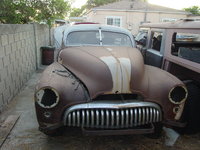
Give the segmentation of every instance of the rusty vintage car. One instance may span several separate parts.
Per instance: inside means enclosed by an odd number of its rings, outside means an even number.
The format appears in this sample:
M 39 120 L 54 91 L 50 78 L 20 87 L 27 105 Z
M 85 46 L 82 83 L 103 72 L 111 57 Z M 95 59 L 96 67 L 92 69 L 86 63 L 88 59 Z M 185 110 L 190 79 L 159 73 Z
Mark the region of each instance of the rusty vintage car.
M 184 83 L 169 73 L 158 68 L 144 64 L 143 58 L 139 50 L 135 48 L 135 43 L 133 37 L 129 31 L 122 28 L 97 24 L 88 24 L 86 25 L 76 25 L 68 27 L 63 33 L 62 49 L 58 52 L 57 61 L 52 64 L 45 69 L 36 87 L 35 96 L 35 107 L 40 130 L 46 134 L 50 135 L 56 133 L 62 126 L 73 127 L 78 127 L 82 129 L 85 134 L 111 135 L 114 134 L 135 134 L 160 133 L 162 124 L 176 126 L 180 126 L 184 125 L 179 120 L 182 114 L 184 104 L 187 97 L 187 90 Z
M 183 132 L 188 132 L 192 133 L 200 131 L 200 116 L 199 118 L 200 110 L 200 49 L 200 20 L 190 19 L 185 19 L 183 20 L 179 20 L 175 22 L 165 23 L 150 23 L 144 24 L 140 26 L 140 30 L 136 38 L 137 45 L 138 49 L 143 53 L 144 59 L 145 64 L 155 66 L 167 71 L 174 75 L 184 82 L 188 90 L 188 98 L 184 107 L 184 111 L 180 121 L 187 123 L 186 127 L 182 130 L 186 130 Z

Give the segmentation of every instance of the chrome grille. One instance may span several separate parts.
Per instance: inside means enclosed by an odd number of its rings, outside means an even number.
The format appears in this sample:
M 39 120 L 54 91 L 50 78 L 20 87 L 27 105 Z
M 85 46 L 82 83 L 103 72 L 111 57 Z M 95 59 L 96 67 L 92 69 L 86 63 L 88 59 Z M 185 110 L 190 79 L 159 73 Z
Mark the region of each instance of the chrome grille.
M 134 127 L 151 123 L 156 122 L 160 122 L 162 119 L 162 115 L 159 106 L 153 103 L 144 102 L 142 103 L 131 103 L 133 105 L 130 105 L 130 103 L 124 105 L 120 109 L 120 104 L 118 105 L 115 104 L 114 107 L 105 107 L 103 108 L 95 103 L 89 104 L 80 104 L 80 106 L 74 105 L 76 106 L 73 106 L 65 112 L 64 120 L 64 124 L 67 126 L 80 127 L 103 128 L 108 128 L 112 129 L 119 128 L 125 128 Z M 111 106 L 111 103 L 107 105 Z M 142 105 L 140 107 L 140 104 L 144 104 Z M 126 107 L 127 105 L 127 108 L 123 108 Z

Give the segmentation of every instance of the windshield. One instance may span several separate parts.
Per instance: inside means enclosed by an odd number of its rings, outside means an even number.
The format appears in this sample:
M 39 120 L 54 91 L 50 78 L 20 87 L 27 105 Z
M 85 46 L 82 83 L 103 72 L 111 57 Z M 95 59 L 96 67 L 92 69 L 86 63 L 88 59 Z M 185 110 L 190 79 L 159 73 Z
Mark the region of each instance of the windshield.
M 68 34 L 67 39 L 67 45 L 70 46 L 90 45 L 98 45 L 109 46 L 121 46 L 132 47 L 132 45 L 130 37 L 127 35 L 122 33 L 106 31 L 76 31 Z

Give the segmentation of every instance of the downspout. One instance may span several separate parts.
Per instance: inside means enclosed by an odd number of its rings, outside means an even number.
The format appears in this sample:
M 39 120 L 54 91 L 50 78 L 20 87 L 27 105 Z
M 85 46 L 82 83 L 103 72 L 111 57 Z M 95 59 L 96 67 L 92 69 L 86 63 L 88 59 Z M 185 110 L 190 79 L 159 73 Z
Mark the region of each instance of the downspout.
M 147 20 L 147 0 L 144 0 L 145 4 L 145 8 L 144 19 L 144 24 Z
M 51 26 L 49 25 L 48 24 L 49 28 L 49 44 L 51 47 Z

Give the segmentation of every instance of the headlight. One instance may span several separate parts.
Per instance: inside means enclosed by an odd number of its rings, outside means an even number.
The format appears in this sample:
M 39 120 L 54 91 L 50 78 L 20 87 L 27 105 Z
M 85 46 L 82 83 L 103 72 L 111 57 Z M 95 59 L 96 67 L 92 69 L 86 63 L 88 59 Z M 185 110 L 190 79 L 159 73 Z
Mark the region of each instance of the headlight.
M 45 87 L 40 89 L 35 93 L 35 97 L 36 101 L 41 107 L 46 108 L 52 108 L 56 106 L 58 104 L 59 100 L 59 96 L 58 92 L 54 89 L 50 87 Z
M 178 85 L 180 86 L 176 86 L 170 90 L 169 95 L 169 99 L 172 103 L 176 104 L 180 104 L 184 102 L 185 102 L 185 99 L 186 101 L 188 95 L 188 91 L 187 91 L 186 87 L 182 86 Z

